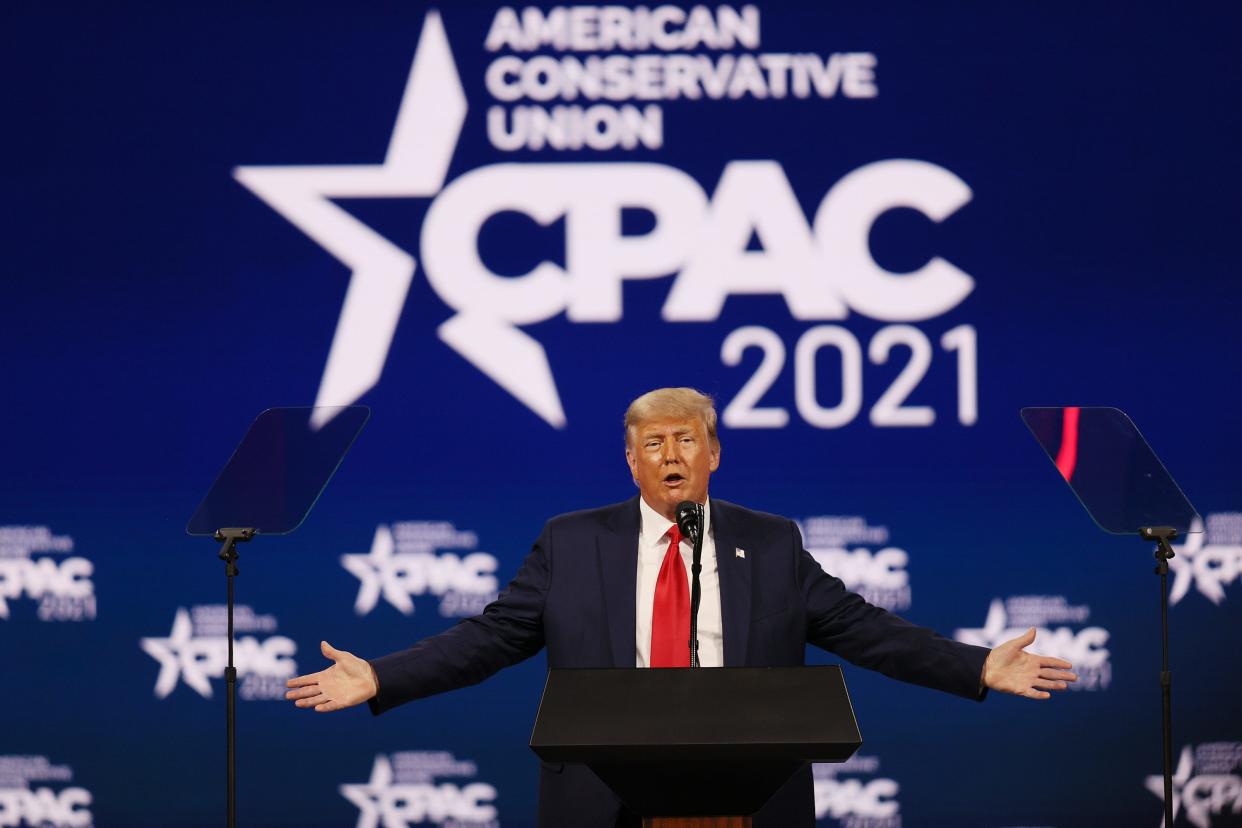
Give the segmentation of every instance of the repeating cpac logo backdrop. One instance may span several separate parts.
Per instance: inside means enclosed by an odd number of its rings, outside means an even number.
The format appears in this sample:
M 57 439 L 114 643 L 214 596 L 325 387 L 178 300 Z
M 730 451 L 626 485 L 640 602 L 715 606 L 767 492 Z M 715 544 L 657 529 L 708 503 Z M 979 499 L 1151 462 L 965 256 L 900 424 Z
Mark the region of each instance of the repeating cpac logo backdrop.
M 954 637 L 961 642 L 991 648 L 1022 634 L 1030 627 L 1036 627 L 1037 635 L 1029 650 L 1048 656 L 1067 660 L 1073 664 L 1078 681 L 1069 684 L 1070 690 L 1081 691 L 1105 690 L 1110 685 L 1112 676 L 1109 652 L 1105 646 L 1111 634 L 1104 627 L 1085 625 L 1091 614 L 1087 605 L 1071 605 L 1064 596 L 1012 596 L 1004 600 L 997 598 L 991 602 L 982 628 L 964 628 L 955 630 Z
M 0 531 L 0 619 L 9 619 L 11 612 L 10 602 L 26 598 L 37 602 L 36 616 L 42 621 L 74 621 L 93 620 L 96 616 L 96 599 L 92 579 L 94 565 L 88 558 L 71 554 L 74 550 L 73 538 L 63 535 L 54 535 L 47 526 L 1 526 Z
M 439 612 L 442 617 L 466 617 L 478 614 L 497 595 L 498 583 L 495 573 L 498 568 L 498 560 L 488 552 L 474 551 L 464 554 L 444 550 L 476 550 L 478 541 L 475 532 L 457 530 L 452 523 L 445 521 L 409 521 L 378 526 L 369 553 L 341 555 L 342 566 L 360 581 L 354 609 L 358 615 L 366 615 L 374 609 L 381 595 L 392 606 L 407 616 L 416 612 L 413 597 L 429 594 L 440 597 Z
M 912 594 L 907 571 L 908 555 L 905 550 L 888 544 L 890 531 L 884 526 L 870 526 L 862 516 L 818 516 L 806 518 L 800 525 L 807 549 L 826 572 L 842 580 L 846 588 L 859 594 L 870 603 L 895 611 L 908 609 L 912 603 Z
M 1205 524 L 1197 518 L 1183 544 L 1174 546 L 1175 557 L 1170 560 L 1170 568 L 1174 576 L 1169 598 L 1171 606 L 1177 603 L 1187 595 L 1192 585 L 1202 595 L 1218 605 L 1227 597 L 1224 587 L 1242 578 L 1242 512 L 1209 513 Z
M 436 825 L 442 828 L 498 828 L 496 801 L 498 793 L 493 785 L 478 780 L 478 770 L 475 762 L 457 759 L 448 751 L 413 751 L 376 755 L 368 782 L 341 784 L 339 793 L 360 809 L 356 828 L 408 828 L 415 825 Z
M 154 687 L 155 698 L 165 699 L 182 681 L 205 699 L 213 696 L 212 680 L 223 679 L 227 660 L 227 626 L 225 605 L 202 605 L 176 610 L 168 637 L 141 638 L 140 647 L 160 664 Z M 250 606 L 237 605 L 234 614 L 235 641 L 234 662 L 239 678 L 238 697 L 244 700 L 265 700 L 282 699 L 286 690 L 285 681 L 296 674 L 296 644 L 286 636 L 270 635 L 264 638 L 243 633 L 274 633 L 278 625 L 274 616 L 256 614 Z
M 487 114 L 487 132 L 496 150 L 574 151 L 574 163 L 499 163 L 480 165 L 446 181 L 469 107 L 444 25 L 436 11 L 427 14 L 384 162 L 370 165 L 238 167 L 235 178 L 353 271 L 315 404 L 340 405 L 355 401 L 378 382 L 415 272 L 415 258 L 335 203 L 336 198 L 429 198 L 419 242 L 423 277 L 454 314 L 436 330 L 442 341 L 554 428 L 567 424 L 563 403 L 544 346 L 521 328 L 564 314 L 573 323 L 612 323 L 622 319 L 624 282 L 675 275 L 660 315 L 667 324 L 718 320 L 728 296 L 781 295 L 794 319 L 810 322 L 844 321 L 853 312 L 888 323 L 864 343 L 844 325 L 815 324 L 793 343 L 794 411 L 817 428 L 842 428 L 862 415 L 864 392 L 889 360 L 908 351 L 906 363 L 866 412 L 872 426 L 929 427 L 947 412 L 905 402 L 936 364 L 957 379 L 956 418 L 966 426 L 977 421 L 976 335 L 969 323 L 932 333 L 908 323 L 929 321 L 957 307 L 974 289 L 974 278 L 937 255 L 909 274 L 890 273 L 872 258 L 869 239 L 874 221 L 890 210 L 910 207 L 935 222 L 945 221 L 973 198 L 970 186 L 944 167 L 914 159 L 879 160 L 847 173 L 824 194 L 811 218 L 804 212 L 781 164 L 772 159 L 727 162 L 710 197 L 700 182 L 679 168 L 652 162 L 583 162 L 581 157 L 604 141 L 611 150 L 665 146 L 662 106 L 695 107 L 703 99 L 762 101 L 776 116 L 784 98 L 877 97 L 877 57 L 870 53 L 799 54 L 760 50 L 760 12 L 754 7 L 624 9 L 616 6 L 567 6 L 546 13 L 533 7 L 497 10 L 484 44 L 457 44 L 460 49 L 481 49 L 490 61 L 482 81 L 495 102 Z M 789 405 L 758 405 L 786 364 L 787 343 L 771 328 L 743 324 L 721 340 L 721 364 L 736 367 L 748 349 L 764 355 L 759 367 L 721 413 L 729 427 L 782 428 L 791 420 Z M 564 220 L 563 265 L 545 260 L 522 274 L 496 274 L 478 254 L 478 232 L 492 216 L 509 210 L 544 226 Z M 640 236 L 621 232 L 622 209 L 644 209 L 655 222 Z M 825 351 L 840 361 L 840 389 L 823 388 L 816 371 Z M 572 103 L 546 110 L 543 102 L 605 99 L 584 109 Z M 623 100 L 661 100 L 640 110 Z M 534 49 L 562 54 L 526 57 Z
M 900 805 L 897 798 L 900 788 L 895 780 L 879 776 L 880 762 L 879 757 L 856 754 L 842 764 L 818 764 L 813 766 L 815 811 L 816 819 L 823 825 L 836 825 L 842 828 L 901 828 Z
M 67 765 L 53 765 L 46 756 L 32 755 L 0 755 L 0 828 L 91 828 L 94 820 L 90 809 L 93 799 L 91 792 L 83 787 L 69 784 L 73 781 L 73 770 Z
M 1173 815 L 1176 823 L 1180 812 L 1184 812 L 1186 820 L 1198 828 L 1211 828 L 1212 824 L 1222 823 L 1219 817 L 1226 816 L 1231 824 L 1242 822 L 1242 742 L 1213 742 L 1183 747 L 1173 778 Z M 1154 773 L 1146 778 L 1146 788 L 1164 802 L 1163 775 Z

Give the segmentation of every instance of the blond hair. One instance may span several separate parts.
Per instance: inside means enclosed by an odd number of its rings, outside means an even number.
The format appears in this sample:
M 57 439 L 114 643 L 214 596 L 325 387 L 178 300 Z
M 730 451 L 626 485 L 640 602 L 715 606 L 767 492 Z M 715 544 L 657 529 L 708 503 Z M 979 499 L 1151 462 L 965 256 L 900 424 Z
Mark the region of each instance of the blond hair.
M 656 389 L 637 397 L 627 408 L 624 419 L 626 442 L 630 445 L 633 432 L 637 430 L 640 423 L 658 419 L 687 419 L 698 417 L 702 419 L 708 436 L 713 445 L 720 447 L 717 432 L 717 415 L 712 397 L 688 386 Z

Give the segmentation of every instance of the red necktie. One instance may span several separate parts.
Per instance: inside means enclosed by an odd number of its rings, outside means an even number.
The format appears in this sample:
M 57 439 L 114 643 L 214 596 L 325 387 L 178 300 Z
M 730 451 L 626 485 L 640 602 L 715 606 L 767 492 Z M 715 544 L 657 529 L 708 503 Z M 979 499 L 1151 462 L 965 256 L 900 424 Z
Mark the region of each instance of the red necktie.
M 679 545 L 682 537 L 678 526 L 674 524 L 667 533 L 670 543 L 660 569 L 656 585 L 653 609 L 651 642 L 649 663 L 651 667 L 690 667 L 689 641 L 690 631 L 690 601 L 688 581 L 684 564 L 679 551 Z

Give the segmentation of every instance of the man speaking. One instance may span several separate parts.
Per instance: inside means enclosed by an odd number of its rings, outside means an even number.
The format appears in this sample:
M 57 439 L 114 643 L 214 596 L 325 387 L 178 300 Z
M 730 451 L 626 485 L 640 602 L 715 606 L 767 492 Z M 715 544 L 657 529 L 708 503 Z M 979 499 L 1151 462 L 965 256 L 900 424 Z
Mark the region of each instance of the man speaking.
M 711 397 L 689 388 L 664 388 L 642 395 L 629 406 L 625 416 L 626 459 L 640 495 L 620 504 L 558 516 L 549 521 L 513 581 L 484 612 L 405 650 L 368 662 L 323 642 L 322 651 L 334 664 L 321 672 L 290 679 L 287 698 L 322 713 L 367 702 L 376 715 L 407 701 L 473 684 L 546 648 L 549 668 L 688 666 L 691 540 L 682 537 L 676 521 L 677 505 L 687 500 L 704 505 L 701 592 L 697 633 L 701 666 L 787 667 L 803 664 L 808 641 L 853 663 L 897 679 L 979 700 L 989 688 L 1041 700 L 1077 679 L 1067 661 L 1023 652 L 1034 639 L 1035 629 L 992 650 L 954 642 L 868 603 L 825 572 L 803 546 L 799 531 L 791 520 L 708 498 L 708 483 L 721 458 Z M 544 765 L 540 768 L 539 825 L 608 828 L 638 822 L 584 765 Z M 754 828 L 814 825 L 814 805 L 809 767 L 793 777 L 756 816 Z

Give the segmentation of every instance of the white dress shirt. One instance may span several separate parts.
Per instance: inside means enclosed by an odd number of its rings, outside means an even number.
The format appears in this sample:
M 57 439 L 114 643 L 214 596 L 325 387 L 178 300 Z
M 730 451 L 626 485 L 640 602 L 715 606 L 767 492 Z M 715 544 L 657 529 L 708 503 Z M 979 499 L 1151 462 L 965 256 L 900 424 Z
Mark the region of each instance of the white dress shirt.
M 643 668 L 649 666 L 654 599 L 658 575 L 669 545 L 668 530 L 675 524 L 658 513 L 639 496 L 641 525 L 638 543 L 636 634 L 636 667 Z M 699 659 L 701 667 L 718 667 L 723 665 L 722 619 L 718 572 L 709 500 L 704 506 L 704 538 L 702 548 L 700 580 L 701 595 L 698 619 Z M 679 549 L 689 584 L 694 545 L 689 538 L 683 538 Z

